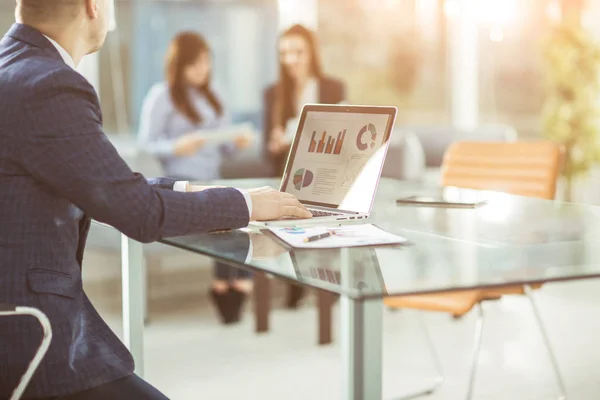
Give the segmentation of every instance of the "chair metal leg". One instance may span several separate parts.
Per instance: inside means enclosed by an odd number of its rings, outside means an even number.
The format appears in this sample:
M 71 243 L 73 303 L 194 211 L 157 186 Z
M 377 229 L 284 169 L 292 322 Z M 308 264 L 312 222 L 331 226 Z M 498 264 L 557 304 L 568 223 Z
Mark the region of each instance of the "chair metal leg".
M 427 341 L 428 346 L 430 350 L 436 371 L 437 376 L 436 380 L 438 380 L 440 385 L 445 379 L 444 374 L 441 362 L 439 355 L 435 346 L 429 329 L 423 317 L 422 312 L 418 318 L 422 330 Z
M 439 389 L 445 380 L 445 376 L 444 376 L 440 358 L 432 339 L 430 332 L 427 325 L 424 320 L 422 313 L 418 313 L 419 324 L 427 342 L 434 364 L 436 371 L 436 375 L 429 384 L 422 388 L 398 398 L 397 400 L 408 400 L 432 394 Z
M 122 299 L 123 321 L 123 339 L 124 343 L 131 353 L 135 362 L 135 373 L 143 379 L 144 367 L 144 322 L 143 255 L 143 244 L 134 240 L 122 234 L 121 248 L 122 256 Z
M 535 315 L 537 323 L 541 333 L 549 356 L 553 367 L 560 393 L 559 400 L 567 400 L 567 393 L 565 384 L 560 371 L 559 366 L 546 330 L 535 298 L 531 288 L 529 285 L 524 285 L 525 292 L 532 306 L 533 311 Z
M 483 333 L 484 317 L 484 313 L 483 306 L 480 302 L 477 306 L 478 312 L 478 319 L 476 324 L 476 328 L 474 338 L 473 352 L 471 364 L 469 383 L 466 399 L 471 400 L 473 396 L 473 392 L 477 369 L 477 366 L 481 348 Z
M 47 316 L 41 311 L 35 308 L 29 307 L 9 306 L 0 304 L 0 316 L 20 316 L 27 315 L 35 317 L 41 325 L 43 333 L 43 336 L 39 346 L 33 358 L 30 362 L 25 372 L 19 381 L 10 398 L 10 400 L 17 400 L 21 399 L 29 383 L 39 366 L 47 352 L 50 346 L 52 338 L 52 329 L 51 324 Z

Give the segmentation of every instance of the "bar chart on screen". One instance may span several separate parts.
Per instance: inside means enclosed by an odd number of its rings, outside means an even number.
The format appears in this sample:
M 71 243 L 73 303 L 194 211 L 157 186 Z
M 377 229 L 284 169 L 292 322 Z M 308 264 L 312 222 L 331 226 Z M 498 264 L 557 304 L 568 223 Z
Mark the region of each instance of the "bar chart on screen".
M 346 129 L 345 129 L 337 134 L 337 138 L 331 135 L 328 135 L 326 131 L 323 131 L 319 139 L 317 135 L 317 131 L 313 131 L 311 139 L 308 150 L 309 153 L 316 153 L 327 154 L 340 155 L 344 142 L 346 134 Z

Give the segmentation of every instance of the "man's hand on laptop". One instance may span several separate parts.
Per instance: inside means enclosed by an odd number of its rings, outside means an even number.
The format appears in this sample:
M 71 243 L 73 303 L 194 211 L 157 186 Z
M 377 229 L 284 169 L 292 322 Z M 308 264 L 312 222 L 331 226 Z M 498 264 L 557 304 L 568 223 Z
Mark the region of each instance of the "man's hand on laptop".
M 252 212 L 251 221 L 266 221 L 275 220 L 286 217 L 299 218 L 311 218 L 312 214 L 292 195 L 287 193 L 283 193 L 267 187 L 252 189 L 248 191 L 252 201 Z

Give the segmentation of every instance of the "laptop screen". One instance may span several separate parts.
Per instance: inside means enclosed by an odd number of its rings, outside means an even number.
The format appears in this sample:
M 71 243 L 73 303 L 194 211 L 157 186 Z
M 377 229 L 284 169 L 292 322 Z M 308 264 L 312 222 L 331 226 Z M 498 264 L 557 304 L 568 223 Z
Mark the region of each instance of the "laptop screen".
M 392 107 L 320 106 L 305 106 L 302 113 L 295 138 L 293 142 L 282 183 L 281 191 L 293 194 L 304 203 L 360 213 L 369 213 L 372 205 L 383 166 L 396 113 L 396 109 Z

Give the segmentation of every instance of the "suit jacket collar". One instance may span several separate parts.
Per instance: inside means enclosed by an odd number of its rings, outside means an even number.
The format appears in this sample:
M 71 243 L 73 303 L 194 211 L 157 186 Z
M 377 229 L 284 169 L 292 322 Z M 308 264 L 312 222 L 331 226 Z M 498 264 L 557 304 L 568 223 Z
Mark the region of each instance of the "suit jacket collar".
M 58 60 L 62 60 L 62 58 L 58 51 L 44 35 L 36 29 L 24 24 L 16 23 L 15 22 L 6 34 L 6 35 L 16 40 L 21 41 L 40 48 L 44 50 Z

